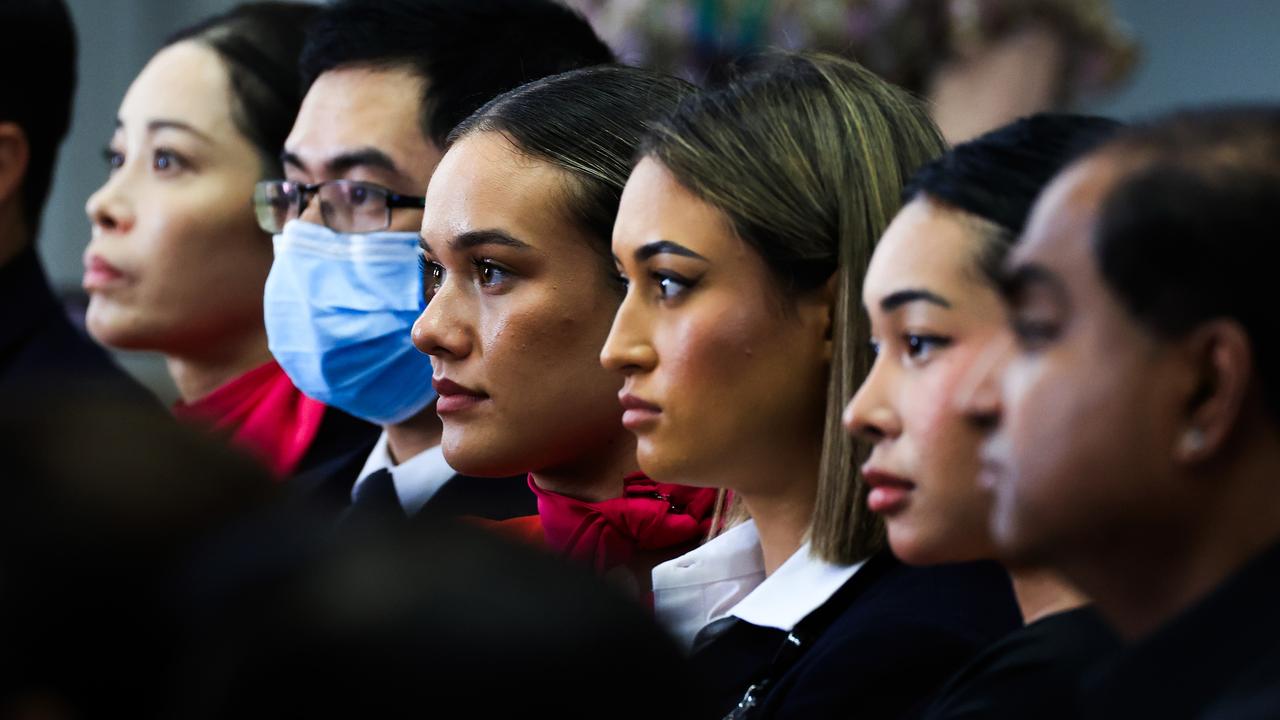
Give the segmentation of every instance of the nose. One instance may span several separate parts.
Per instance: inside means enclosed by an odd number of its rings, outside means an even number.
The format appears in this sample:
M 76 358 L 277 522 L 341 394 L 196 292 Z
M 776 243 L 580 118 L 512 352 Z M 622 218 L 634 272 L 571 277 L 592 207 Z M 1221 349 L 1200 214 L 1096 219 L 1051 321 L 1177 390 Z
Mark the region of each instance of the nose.
M 411 332 L 412 342 L 420 352 L 438 358 L 455 360 L 467 357 L 473 349 L 471 328 L 466 324 L 465 318 L 476 316 L 464 306 L 468 304 L 462 294 L 451 290 L 451 284 L 446 278 L 414 323 Z
M 324 225 L 322 209 L 322 202 L 319 196 L 319 192 L 309 192 L 304 189 L 299 189 L 299 194 L 300 212 L 298 212 L 298 219 L 312 224 L 320 225 Z
M 607 369 L 627 375 L 650 371 L 657 365 L 657 353 L 647 338 L 647 322 L 639 308 L 635 306 L 630 288 L 615 316 L 614 321 L 600 355 L 600 362 Z
M 1013 348 L 1013 342 L 1010 337 L 1003 335 L 992 340 L 980 355 L 958 385 L 952 400 L 959 412 L 968 418 L 970 422 L 982 429 L 989 430 L 995 428 L 999 423 L 1002 410 L 1000 381 Z
M 128 233 L 135 223 L 135 214 L 131 203 L 125 190 L 126 178 L 125 172 L 122 168 L 109 177 L 105 183 L 91 195 L 86 203 L 85 210 L 95 233 Z
M 877 358 L 866 378 L 846 407 L 842 418 L 844 427 L 849 434 L 872 443 L 899 436 L 902 431 L 901 421 L 889 399 L 887 392 L 890 379 L 881 358 Z

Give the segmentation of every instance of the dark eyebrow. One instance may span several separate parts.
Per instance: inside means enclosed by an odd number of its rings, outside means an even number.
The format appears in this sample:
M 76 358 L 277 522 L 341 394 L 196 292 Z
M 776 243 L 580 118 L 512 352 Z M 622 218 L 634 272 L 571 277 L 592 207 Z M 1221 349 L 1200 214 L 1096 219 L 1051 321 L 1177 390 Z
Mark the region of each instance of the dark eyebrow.
M 999 278 L 998 289 L 1003 301 L 1007 304 L 1011 304 L 1030 287 L 1036 285 L 1044 285 L 1060 298 L 1065 299 L 1066 294 L 1064 285 L 1057 275 L 1041 265 L 1029 263 L 1004 271 Z
M 206 134 L 187 123 L 175 120 L 161 119 L 156 119 L 148 122 L 146 126 L 149 132 L 154 132 L 165 129 L 174 129 L 184 131 L 195 136 L 207 143 L 211 144 L 215 144 L 211 138 Z M 122 128 L 124 124 L 122 120 L 117 119 L 116 124 L 117 129 Z
M 635 251 L 634 256 L 637 262 L 642 262 L 660 254 L 674 254 L 706 261 L 705 257 L 684 246 L 670 240 L 661 240 L 643 245 Z
M 329 175 L 340 176 L 355 168 L 366 167 L 381 169 L 404 176 L 390 156 L 380 150 L 369 147 L 343 152 L 324 161 L 324 169 Z M 282 164 L 291 166 L 303 171 L 307 171 L 307 166 L 296 153 L 286 150 L 281 153 L 280 157 Z
M 457 251 L 464 250 L 486 245 L 499 245 L 524 250 L 532 249 L 530 245 L 501 230 L 493 229 L 464 232 L 449 242 L 450 248 Z
M 419 235 L 418 245 L 421 250 L 427 253 L 431 253 L 433 252 L 426 238 Z
M 885 312 L 891 312 L 907 304 L 915 302 L 927 302 L 945 308 L 951 308 L 951 303 L 936 293 L 923 289 L 913 288 L 894 292 L 883 298 L 880 302 L 881 309 Z

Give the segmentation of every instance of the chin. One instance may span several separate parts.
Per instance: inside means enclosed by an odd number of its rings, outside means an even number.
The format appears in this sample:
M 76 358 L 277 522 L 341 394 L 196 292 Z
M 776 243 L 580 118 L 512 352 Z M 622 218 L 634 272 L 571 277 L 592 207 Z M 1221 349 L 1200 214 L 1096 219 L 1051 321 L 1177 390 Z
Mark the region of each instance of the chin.
M 442 437 L 441 447 L 444 457 L 449 466 L 459 474 L 477 477 L 505 477 L 525 474 L 529 468 L 503 461 L 500 454 L 493 453 L 493 444 L 478 442 L 469 442 L 463 433 L 455 429 L 451 434 L 447 425 Z

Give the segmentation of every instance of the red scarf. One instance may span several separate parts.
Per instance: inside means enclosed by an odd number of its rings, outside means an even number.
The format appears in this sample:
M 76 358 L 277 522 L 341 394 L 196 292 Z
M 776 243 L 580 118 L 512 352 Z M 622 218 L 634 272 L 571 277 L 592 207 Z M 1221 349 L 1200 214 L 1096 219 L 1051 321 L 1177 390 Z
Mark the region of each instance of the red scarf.
M 232 445 L 248 452 L 262 461 L 278 479 L 291 475 L 315 439 L 323 417 L 325 405 L 309 398 L 296 389 L 278 364 L 270 361 L 224 384 L 205 397 L 192 403 L 177 402 L 172 410 L 177 418 L 228 436 Z
M 650 586 L 649 571 L 654 565 L 683 553 L 705 538 L 710 528 L 717 490 L 654 482 L 639 471 L 625 476 L 623 497 L 596 502 L 585 502 L 539 488 L 530 475 L 529 486 L 537 497 L 539 516 L 547 547 L 555 552 L 590 565 L 601 575 L 619 566 L 632 569 L 643 588 Z

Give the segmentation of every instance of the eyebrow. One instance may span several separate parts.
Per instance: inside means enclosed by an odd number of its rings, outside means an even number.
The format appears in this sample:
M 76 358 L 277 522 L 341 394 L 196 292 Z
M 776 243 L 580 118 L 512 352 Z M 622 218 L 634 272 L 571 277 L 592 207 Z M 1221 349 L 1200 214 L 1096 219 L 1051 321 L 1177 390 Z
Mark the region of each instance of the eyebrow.
M 451 240 L 449 244 L 452 250 L 466 250 L 487 245 L 498 245 L 523 250 L 533 249 L 530 245 L 501 230 L 492 229 L 464 232 Z
M 706 258 L 692 250 L 678 243 L 668 240 L 661 240 L 643 245 L 635 251 L 634 256 L 637 262 L 642 262 L 660 254 L 672 254 L 706 261 Z
M 1029 263 L 1012 268 L 1002 273 L 999 279 L 998 286 L 999 293 L 1006 304 L 1010 304 L 1031 285 L 1042 285 L 1046 286 L 1057 295 L 1064 299 L 1066 295 L 1064 285 L 1058 276 L 1043 266 L 1033 263 Z
M 210 144 L 216 144 L 210 136 L 191 125 L 182 121 L 167 119 L 156 119 L 147 122 L 146 127 L 149 132 L 155 132 L 167 129 L 173 129 L 183 131 L 192 135 Z M 123 119 L 117 118 L 115 125 L 116 129 L 118 130 L 124 127 Z
M 879 302 L 883 312 L 891 312 L 905 305 L 915 302 L 927 302 L 945 308 L 951 308 L 951 303 L 941 296 L 928 290 L 915 288 L 896 291 L 886 296 Z
M 328 159 L 323 164 L 324 170 L 331 175 L 341 175 L 355 168 L 366 167 L 381 169 L 400 175 L 404 175 L 396 165 L 389 155 L 375 148 L 367 147 L 344 152 Z M 307 165 L 296 153 L 286 150 L 281 153 L 280 158 L 282 164 L 294 167 L 300 170 L 307 171 Z

